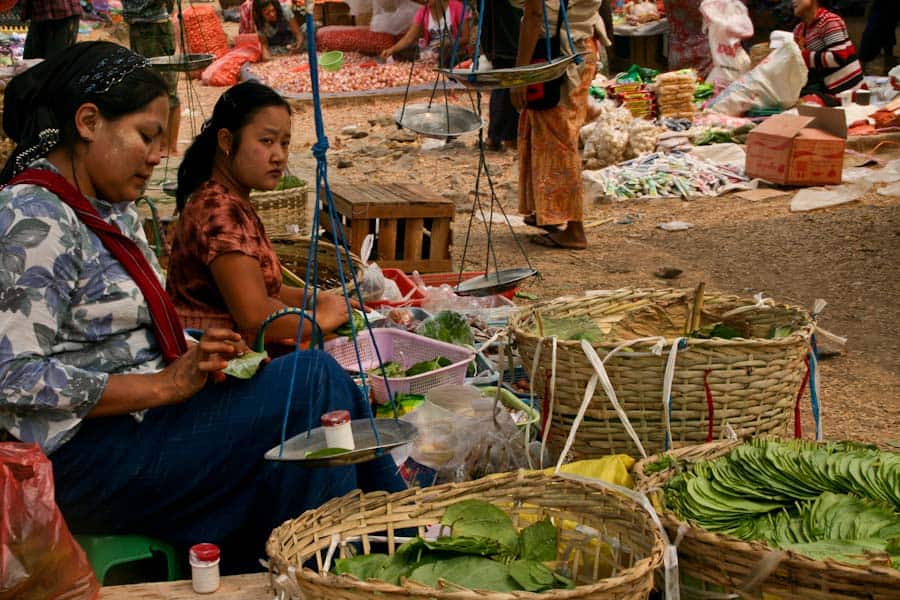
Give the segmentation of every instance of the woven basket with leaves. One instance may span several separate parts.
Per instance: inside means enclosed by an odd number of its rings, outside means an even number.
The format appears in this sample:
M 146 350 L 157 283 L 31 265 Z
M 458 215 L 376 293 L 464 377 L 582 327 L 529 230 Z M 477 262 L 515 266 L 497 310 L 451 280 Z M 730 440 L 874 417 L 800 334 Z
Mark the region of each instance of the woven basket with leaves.
M 808 312 L 798 307 L 719 293 L 696 294 L 693 290 L 659 289 L 622 289 L 554 300 L 526 308 L 512 316 L 509 325 L 528 373 L 533 373 L 532 390 L 543 397 L 549 419 L 548 446 L 559 454 L 569 442 L 573 457 L 581 458 L 620 453 L 645 456 L 672 447 L 695 444 L 722 438 L 729 427 L 742 437 L 782 432 L 791 421 L 793 405 L 806 373 L 806 357 L 814 323 Z M 714 323 L 722 324 L 741 337 L 701 339 L 692 335 L 699 331 L 715 334 Z M 553 338 L 554 330 L 562 323 L 582 330 L 569 333 L 569 339 Z M 582 409 L 574 442 L 567 439 Z
M 455 600 L 513 600 L 522 598 L 620 600 L 646 599 L 653 586 L 653 572 L 662 562 L 664 542 L 650 515 L 635 502 L 594 483 L 541 473 L 520 471 L 495 475 L 471 482 L 447 484 L 423 489 L 417 488 L 393 494 L 356 492 L 333 500 L 278 527 L 267 542 L 270 569 L 274 572 L 276 585 L 294 598 L 309 600 L 356 600 L 378 598 L 419 598 Z M 566 570 L 574 580 L 577 587 L 540 593 L 479 591 L 450 584 L 435 590 L 404 579 L 400 586 L 375 580 L 362 581 L 348 575 L 335 575 L 326 569 L 330 548 L 334 559 L 350 556 L 353 549 L 365 554 L 375 552 L 373 545 L 385 547 L 379 550 L 393 555 L 400 543 L 399 532 L 425 535 L 426 527 L 439 523 L 448 506 L 467 499 L 483 500 L 496 506 L 509 514 L 518 529 L 550 516 L 559 533 L 560 560 L 556 570 Z
M 296 187 L 266 192 L 253 192 L 250 197 L 251 203 L 263 224 L 265 228 L 267 236 L 273 239 L 280 237 L 307 233 L 307 187 L 304 185 Z
M 725 598 L 778 598 L 784 600 L 888 600 L 900 597 L 900 571 L 888 567 L 853 565 L 831 560 L 816 560 L 788 551 L 776 551 L 763 542 L 746 542 L 732 536 L 710 532 L 683 522 L 672 511 L 662 510 L 660 516 L 670 538 L 677 543 L 680 574 L 684 587 L 682 597 Z M 668 467 L 650 473 L 647 466 L 658 463 L 663 455 L 656 455 L 638 462 L 633 471 L 637 487 L 650 494 L 662 489 L 671 478 L 686 465 L 725 456 L 742 443 L 738 441 L 719 441 L 676 449 L 665 453 L 673 459 Z M 661 499 L 656 499 L 657 509 L 661 508 Z
M 303 236 L 293 236 L 289 238 L 273 238 L 272 243 L 282 267 L 286 280 L 293 285 L 303 285 L 307 272 L 310 238 Z M 341 288 L 337 264 L 337 247 L 330 243 L 318 240 L 318 284 L 320 289 L 327 290 L 333 290 Z M 345 280 L 348 286 L 352 286 L 353 282 L 349 264 L 353 264 L 358 281 L 362 274 L 363 264 L 360 258 L 352 252 L 348 256 L 346 252 L 342 250 L 342 263 L 344 267 Z

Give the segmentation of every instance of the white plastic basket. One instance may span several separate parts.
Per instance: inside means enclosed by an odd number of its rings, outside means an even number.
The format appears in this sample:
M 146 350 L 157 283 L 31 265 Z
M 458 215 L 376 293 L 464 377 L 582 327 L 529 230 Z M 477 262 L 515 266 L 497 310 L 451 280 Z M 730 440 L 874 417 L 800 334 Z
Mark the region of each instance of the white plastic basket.
M 385 328 L 360 332 L 357 338 L 362 367 L 366 371 L 378 366 L 377 348 L 383 362 L 394 361 L 406 369 L 421 361 L 432 360 L 442 356 L 453 362 L 446 367 L 411 377 L 388 378 L 391 393 L 423 394 L 434 387 L 447 384 L 464 384 L 468 364 L 474 359 L 474 350 L 421 336 L 398 329 Z M 349 371 L 358 372 L 360 367 L 352 340 L 342 337 L 325 342 L 325 351 L 334 357 L 343 368 Z M 389 399 L 384 377 L 371 375 L 368 378 L 377 403 L 387 403 Z

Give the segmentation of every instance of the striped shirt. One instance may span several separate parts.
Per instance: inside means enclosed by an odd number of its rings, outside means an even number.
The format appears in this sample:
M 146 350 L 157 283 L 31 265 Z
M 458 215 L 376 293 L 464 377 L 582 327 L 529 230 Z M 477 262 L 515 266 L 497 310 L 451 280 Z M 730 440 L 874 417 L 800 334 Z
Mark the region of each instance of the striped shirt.
M 815 88 L 834 94 L 855 87 L 862 79 L 862 67 L 857 58 L 856 50 L 849 36 L 844 20 L 838 15 L 820 7 L 811 23 L 802 22 L 794 28 L 794 37 L 801 49 L 809 72 L 807 88 Z

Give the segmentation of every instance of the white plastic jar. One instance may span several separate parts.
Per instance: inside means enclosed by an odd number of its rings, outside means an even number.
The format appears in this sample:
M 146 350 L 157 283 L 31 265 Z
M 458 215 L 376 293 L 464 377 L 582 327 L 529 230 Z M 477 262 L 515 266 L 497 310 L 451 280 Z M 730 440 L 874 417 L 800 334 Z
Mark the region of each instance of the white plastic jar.
M 220 580 L 219 564 L 220 560 L 220 550 L 215 544 L 207 543 L 201 543 L 190 547 L 189 558 L 192 574 L 192 586 L 195 593 L 205 594 L 214 592 L 219 588 Z
M 355 450 L 355 444 L 352 429 L 350 412 L 347 410 L 336 410 L 321 415 L 321 425 L 324 431 L 327 448 L 338 448 L 346 450 Z

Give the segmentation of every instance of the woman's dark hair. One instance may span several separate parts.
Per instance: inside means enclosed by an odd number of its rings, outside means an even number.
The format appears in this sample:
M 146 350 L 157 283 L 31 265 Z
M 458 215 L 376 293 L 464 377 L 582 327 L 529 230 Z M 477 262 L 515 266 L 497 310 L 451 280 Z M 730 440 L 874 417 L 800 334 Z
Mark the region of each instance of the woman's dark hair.
M 286 21 L 279 0 L 253 0 L 253 18 L 258 32 L 259 31 L 266 26 L 266 21 L 262 13 L 267 6 L 271 5 L 275 8 L 276 16 L 276 22 Z
M 45 156 L 57 147 L 70 147 L 79 140 L 75 124 L 75 115 L 79 107 L 86 103 L 95 103 L 104 119 L 114 120 L 142 109 L 155 99 L 168 94 L 166 81 L 146 63 L 146 59 L 121 46 L 107 42 L 83 42 L 29 69 L 11 80 L 5 91 L 5 111 L 3 117 L 3 126 L 8 136 L 17 143 L 17 147 L 0 174 L 0 183 L 6 183 L 32 161 Z
M 218 133 L 222 128 L 230 131 L 233 137 L 232 156 L 236 153 L 240 143 L 240 131 L 253 117 L 260 110 L 267 107 L 284 107 L 290 115 L 291 110 L 287 101 L 271 88 L 255 81 L 247 81 L 230 88 L 220 97 L 215 106 L 212 115 L 204 124 L 202 129 L 186 152 L 178 170 L 178 186 L 176 196 L 177 213 L 183 210 L 191 194 L 210 178 L 218 146 Z

